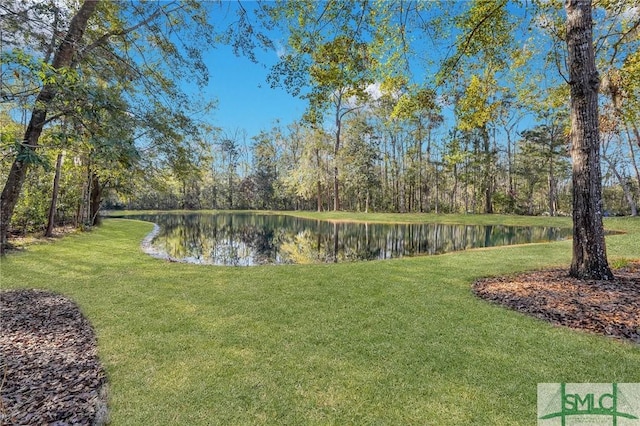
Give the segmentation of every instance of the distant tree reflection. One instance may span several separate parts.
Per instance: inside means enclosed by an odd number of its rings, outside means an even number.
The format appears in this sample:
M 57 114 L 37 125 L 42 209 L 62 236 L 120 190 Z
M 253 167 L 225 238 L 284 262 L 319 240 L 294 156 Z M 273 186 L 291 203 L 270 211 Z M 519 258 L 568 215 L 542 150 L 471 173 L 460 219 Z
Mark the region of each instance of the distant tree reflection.
M 304 219 L 281 215 L 264 215 L 247 213 L 179 214 L 168 213 L 155 215 L 138 215 L 134 218 L 155 222 L 161 227 L 152 243 L 154 251 L 174 260 L 203 264 L 242 266 L 295 263 L 321 263 L 386 259 L 408 256 L 430 255 L 473 248 L 559 240 L 569 238 L 571 234 L 571 229 L 546 227 L 475 226 L 469 225 L 340 223 Z

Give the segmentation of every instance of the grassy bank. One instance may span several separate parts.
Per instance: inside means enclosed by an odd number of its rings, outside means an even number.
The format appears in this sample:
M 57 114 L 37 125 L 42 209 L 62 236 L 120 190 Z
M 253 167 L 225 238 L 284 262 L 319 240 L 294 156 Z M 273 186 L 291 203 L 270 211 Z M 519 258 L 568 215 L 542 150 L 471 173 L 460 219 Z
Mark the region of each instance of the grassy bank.
M 1 259 L 1 288 L 39 288 L 60 291 L 76 300 L 97 330 L 100 354 L 109 376 L 112 425 L 237 424 L 448 424 L 527 425 L 535 423 L 537 382 L 640 382 L 640 347 L 554 326 L 474 298 L 469 287 L 477 277 L 506 274 L 549 266 L 569 265 L 571 242 L 477 250 L 430 257 L 347 264 L 271 266 L 244 268 L 211 267 L 170 263 L 148 257 L 138 247 L 151 224 L 110 218 L 101 228 L 89 233 L 72 235 L 54 243 L 32 246 L 26 251 Z M 568 219 L 479 216 L 367 215 L 368 220 L 524 224 L 569 224 Z M 610 259 L 640 258 L 640 219 L 608 219 L 605 226 L 628 233 L 607 237 Z M 336 220 L 360 219 L 353 214 L 324 214 Z
M 549 225 L 563 227 L 571 227 L 571 217 L 557 217 L 505 215 L 444 214 L 406 213 L 384 213 L 332 212 L 296 211 L 287 212 L 275 211 L 258 211 L 255 213 L 266 214 L 274 214 L 278 215 L 287 214 L 303 218 L 333 221 L 348 221 L 378 223 L 428 223 L 488 225 L 529 226 L 535 225 L 544 226 Z M 107 216 L 123 217 L 142 214 L 152 214 L 165 212 L 156 210 L 120 211 L 115 210 L 107 212 Z M 181 210 L 172 210 L 171 213 L 194 213 L 193 211 Z M 217 210 L 201 210 L 202 213 L 215 213 Z M 233 212 L 226 209 L 224 212 Z M 235 211 L 245 213 L 248 211 Z

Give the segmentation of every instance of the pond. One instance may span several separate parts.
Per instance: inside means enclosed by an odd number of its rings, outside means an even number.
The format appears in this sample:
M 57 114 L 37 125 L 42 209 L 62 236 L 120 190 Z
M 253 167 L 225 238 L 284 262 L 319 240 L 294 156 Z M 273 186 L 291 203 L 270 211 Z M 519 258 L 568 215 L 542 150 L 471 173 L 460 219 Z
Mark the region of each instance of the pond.
M 408 256 L 431 255 L 474 248 L 553 241 L 570 238 L 572 230 L 553 227 L 533 227 L 420 224 L 341 223 L 299 218 L 291 216 L 244 213 L 195 213 L 191 214 L 171 214 L 137 215 L 127 217 L 154 222 L 158 226 L 153 236 L 146 241 L 145 250 L 154 256 L 177 261 L 201 264 L 243 266 L 270 264 L 317 263 L 357 261 L 398 258 Z

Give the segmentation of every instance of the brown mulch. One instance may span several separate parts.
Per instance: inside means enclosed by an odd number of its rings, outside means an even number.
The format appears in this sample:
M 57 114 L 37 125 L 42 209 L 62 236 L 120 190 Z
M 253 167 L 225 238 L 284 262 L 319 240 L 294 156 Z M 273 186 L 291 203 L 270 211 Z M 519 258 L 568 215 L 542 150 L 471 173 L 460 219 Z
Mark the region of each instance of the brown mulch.
M 0 291 L 0 425 L 88 425 L 105 424 L 107 420 L 106 393 L 106 375 L 98 359 L 95 335 L 93 329 L 75 303 L 63 296 L 48 292 L 35 290 Z
M 614 270 L 615 280 L 610 281 L 592 280 L 581 280 L 569 277 L 567 269 L 558 269 L 544 270 L 507 277 L 488 278 L 477 281 L 473 286 L 474 293 L 482 298 L 559 325 L 588 331 L 640 344 L 640 261 L 635 261 L 622 268 Z

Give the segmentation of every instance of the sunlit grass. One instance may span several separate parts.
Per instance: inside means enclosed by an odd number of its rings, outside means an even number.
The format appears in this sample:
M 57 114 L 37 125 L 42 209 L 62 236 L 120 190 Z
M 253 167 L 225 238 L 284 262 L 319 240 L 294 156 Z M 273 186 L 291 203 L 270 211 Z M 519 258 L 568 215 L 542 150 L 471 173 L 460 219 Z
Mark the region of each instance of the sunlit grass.
M 475 278 L 553 266 L 569 265 L 571 241 L 467 251 L 438 256 L 330 265 L 288 265 L 241 268 L 204 266 L 170 263 L 150 258 L 140 251 L 140 241 L 151 228 L 151 224 L 110 218 L 100 229 L 28 248 L 26 252 L 10 255 L 0 262 L 1 288 L 42 288 L 62 292 L 76 300 L 97 330 L 100 354 L 109 376 L 111 420 L 113 425 L 282 424 L 479 424 L 496 425 L 535 424 L 537 382 L 640 382 L 640 347 L 548 324 L 474 298 L 469 288 Z M 567 218 L 524 218 L 508 216 L 460 216 L 315 214 L 311 217 L 381 221 L 571 225 Z M 640 219 L 608 219 L 605 226 L 629 232 L 606 238 L 612 263 L 640 257 Z

